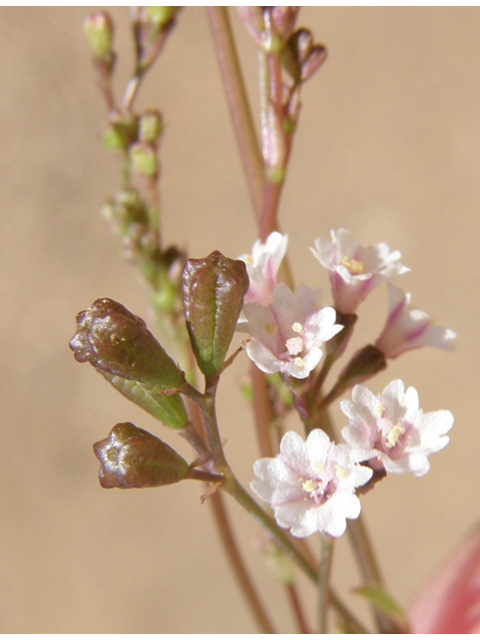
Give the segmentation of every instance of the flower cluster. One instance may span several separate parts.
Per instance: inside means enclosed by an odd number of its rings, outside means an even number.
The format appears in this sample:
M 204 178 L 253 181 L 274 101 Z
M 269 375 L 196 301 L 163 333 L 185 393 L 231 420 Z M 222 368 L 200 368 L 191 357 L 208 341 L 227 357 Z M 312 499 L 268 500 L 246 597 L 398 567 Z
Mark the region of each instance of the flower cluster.
M 287 432 L 281 441 L 280 452 L 276 458 L 263 458 L 255 462 L 254 471 L 259 480 L 250 483 L 253 491 L 272 506 L 276 520 L 280 526 L 290 529 L 293 536 L 306 537 L 318 531 L 337 537 L 345 532 L 347 518 L 354 519 L 360 515 L 360 501 L 355 492 L 371 480 L 374 472 L 401 473 L 410 472 L 417 476 L 426 474 L 430 467 L 428 455 L 444 448 L 449 441 L 447 433 L 453 425 L 453 416 L 449 411 L 421 412 L 417 391 L 412 387 L 405 390 L 402 380 L 394 380 L 377 396 L 361 385 L 354 386 L 352 401 L 341 401 L 341 409 L 349 419 L 349 424 L 342 431 L 345 443 L 335 445 L 321 429 L 314 429 L 305 441 L 294 431 Z
M 410 297 L 392 284 L 391 280 L 410 271 L 400 263 L 401 254 L 382 243 L 364 248 L 358 245 L 348 230 L 331 231 L 331 242 L 317 238 L 312 253 L 329 272 L 334 306 L 320 308 L 319 295 L 304 285 L 293 291 L 283 282 L 277 282 L 277 274 L 287 246 L 287 237 L 275 231 L 264 244 L 257 240 L 250 256 L 240 256 L 246 262 L 250 286 L 237 330 L 250 335 L 245 347 L 247 355 L 265 374 L 279 373 L 301 380 L 311 380 L 309 389 L 318 388 L 314 372 L 324 353 L 323 345 L 344 330 L 341 340 L 345 343 L 350 336 L 359 305 L 375 287 L 386 281 L 390 294 L 390 309 L 385 326 L 377 340 L 359 352 L 377 354 L 384 366 L 373 368 L 353 357 L 343 372 L 361 367 L 357 379 L 366 379 L 386 365 L 386 359 L 396 358 L 404 352 L 427 345 L 450 349 L 456 336 L 453 331 L 436 326 L 425 312 L 410 309 Z M 342 431 L 344 443 L 336 444 L 319 428 L 312 429 L 305 442 L 296 432 L 290 431 L 283 436 L 278 457 L 258 459 L 253 468 L 258 479 L 250 485 L 258 497 L 270 504 L 279 526 L 290 529 L 293 536 L 306 537 L 318 531 L 338 537 L 346 530 L 346 519 L 356 519 L 360 512 L 359 488 L 363 492 L 385 474 L 410 472 L 416 476 L 423 476 L 430 468 L 429 455 L 442 449 L 449 441 L 447 434 L 454 422 L 450 411 L 423 412 L 420 408 L 418 394 L 413 387 L 406 388 L 401 380 L 394 380 L 378 396 L 360 384 L 353 387 L 352 400 L 343 400 L 340 407 L 350 422 Z M 355 384 L 355 377 L 341 372 L 339 381 L 330 394 L 334 398 Z M 328 352 L 333 359 L 344 353 L 342 349 L 333 348 Z

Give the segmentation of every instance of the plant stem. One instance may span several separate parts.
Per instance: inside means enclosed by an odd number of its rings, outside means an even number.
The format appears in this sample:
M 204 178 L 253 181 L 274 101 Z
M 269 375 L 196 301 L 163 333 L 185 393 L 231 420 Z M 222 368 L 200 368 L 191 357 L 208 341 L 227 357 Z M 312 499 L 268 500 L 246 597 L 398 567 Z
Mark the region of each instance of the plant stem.
M 361 514 L 356 520 L 349 520 L 348 525 L 348 532 L 353 549 L 364 581 L 366 585 L 384 589 L 383 580 L 365 524 Z M 396 633 L 395 626 L 389 618 L 381 611 L 374 609 L 374 613 L 377 625 L 381 633 Z
M 321 556 L 319 576 L 318 580 L 319 598 L 319 633 L 323 634 L 327 633 L 327 617 L 330 593 L 329 580 L 330 575 L 333 546 L 333 539 L 326 534 L 321 534 Z
M 268 393 L 268 384 L 266 375 L 252 362 L 250 367 L 253 393 L 253 406 L 255 423 L 259 446 L 262 457 L 274 457 L 276 453 L 273 448 L 271 436 L 271 426 L 273 422 L 273 413 Z
M 272 634 L 276 632 L 273 627 L 262 604 L 259 596 L 247 571 L 242 557 L 239 552 L 237 543 L 230 524 L 222 496 L 218 491 L 210 497 L 209 501 L 212 507 L 216 525 L 225 551 L 241 589 L 246 599 L 262 633 Z
M 310 630 L 303 610 L 301 601 L 299 597 L 297 589 L 294 583 L 293 583 L 286 586 L 289 597 L 297 622 L 300 633 L 304 634 L 308 634 L 312 633 Z
M 242 592 L 251 610 L 254 617 L 263 633 L 275 633 L 264 607 L 247 570 L 243 559 L 240 553 L 224 503 L 222 495 L 217 491 L 210 495 L 208 502 L 211 506 L 219 536 L 228 560 Z M 200 435 L 204 431 L 198 405 L 191 402 L 188 407 L 189 416 L 192 424 L 184 429 L 180 433 L 195 449 L 201 457 L 207 460 L 209 453 Z
M 252 117 L 245 85 L 239 63 L 229 19 L 226 7 L 206 7 L 218 60 L 238 146 L 247 182 L 251 200 L 258 220 L 261 220 L 264 193 L 264 175 L 262 158 Z

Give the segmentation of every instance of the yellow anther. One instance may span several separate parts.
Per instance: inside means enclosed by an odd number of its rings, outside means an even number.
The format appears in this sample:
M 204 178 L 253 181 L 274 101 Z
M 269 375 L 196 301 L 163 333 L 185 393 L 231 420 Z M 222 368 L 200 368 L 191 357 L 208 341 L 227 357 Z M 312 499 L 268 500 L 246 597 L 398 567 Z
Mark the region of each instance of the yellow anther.
M 352 275 L 362 275 L 367 272 L 365 264 L 363 262 L 356 260 L 352 258 L 344 257 L 341 264 L 347 268 Z
M 395 424 L 388 432 L 386 438 L 386 446 L 389 448 L 393 448 L 397 443 L 399 439 L 404 432 L 403 427 L 399 424 Z
M 303 482 L 302 487 L 306 492 L 311 493 L 316 491 L 318 485 L 312 480 L 310 479 Z
M 301 334 L 303 331 L 303 326 L 302 324 L 298 322 L 294 322 L 292 325 L 292 330 L 297 333 Z

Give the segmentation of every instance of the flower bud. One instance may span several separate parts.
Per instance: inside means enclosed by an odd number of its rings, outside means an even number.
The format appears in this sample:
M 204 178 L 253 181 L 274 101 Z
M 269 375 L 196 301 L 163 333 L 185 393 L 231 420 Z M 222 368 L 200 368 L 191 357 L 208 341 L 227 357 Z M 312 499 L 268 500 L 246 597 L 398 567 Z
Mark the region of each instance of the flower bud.
M 187 260 L 182 275 L 183 286 L 182 287 L 186 321 L 193 349 L 200 369 L 207 376 L 217 375 L 220 371 L 235 330 L 237 321 L 243 306 L 243 299 L 250 285 L 245 264 L 242 260 L 232 260 L 215 251 L 205 258 Z
M 143 143 L 138 143 L 132 146 L 130 150 L 130 155 L 132 162 L 134 172 L 141 176 L 152 178 L 156 177 L 159 167 L 156 151 L 151 145 L 141 142 Z
M 160 112 L 156 110 L 148 110 L 140 117 L 139 128 L 139 141 L 154 144 L 162 134 L 163 130 L 163 118 Z
M 78 362 L 88 361 L 100 371 L 129 380 L 133 380 L 155 386 L 159 390 L 176 390 L 183 384 L 184 374 L 148 330 L 143 320 L 133 314 L 118 302 L 105 298 L 95 301 L 91 309 L 80 312 L 77 316 L 77 332 L 69 344 Z
M 180 11 L 181 7 L 153 6 L 147 6 L 146 9 L 146 17 L 149 22 L 155 25 L 156 29 L 160 32 L 166 26 L 174 19 L 176 14 Z
M 188 476 L 190 468 L 187 462 L 173 449 L 162 441 L 146 431 L 137 427 L 131 423 L 127 422 L 117 424 L 106 439 L 96 443 L 93 448 L 96 456 L 102 465 L 99 474 L 100 485 L 104 488 L 143 488 L 163 486 L 179 482 Z
M 114 29 L 112 20 L 106 12 L 100 11 L 89 16 L 84 20 L 83 27 L 90 47 L 94 56 L 101 61 L 108 63 L 113 56 L 112 46 Z
M 103 134 L 103 141 L 106 148 L 111 151 L 119 149 L 126 151 L 137 139 L 138 131 L 138 122 L 136 117 L 131 114 L 113 114 L 104 129 Z

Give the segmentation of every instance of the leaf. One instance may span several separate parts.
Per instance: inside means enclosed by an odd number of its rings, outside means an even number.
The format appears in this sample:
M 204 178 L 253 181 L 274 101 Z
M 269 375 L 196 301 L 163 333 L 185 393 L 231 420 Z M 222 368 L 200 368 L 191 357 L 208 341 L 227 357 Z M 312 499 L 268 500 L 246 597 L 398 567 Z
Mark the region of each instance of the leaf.
M 365 597 L 377 610 L 386 614 L 392 621 L 398 629 L 398 633 L 409 633 L 409 623 L 406 615 L 398 603 L 385 591 L 380 588 L 366 585 L 353 590 L 352 593 Z

